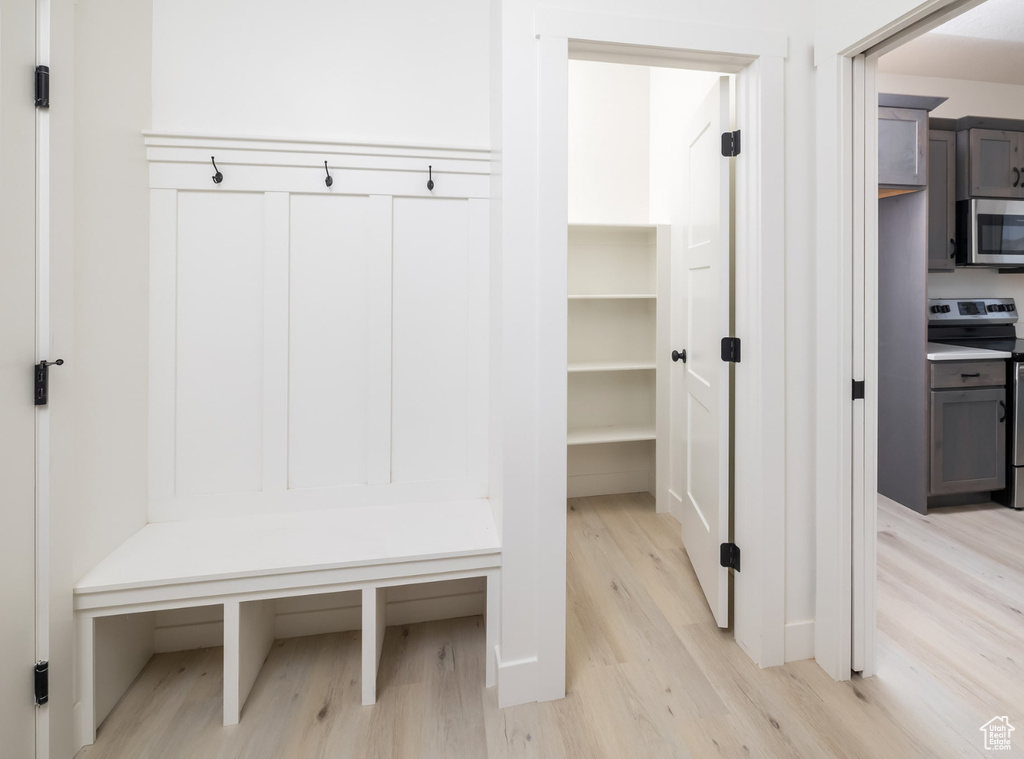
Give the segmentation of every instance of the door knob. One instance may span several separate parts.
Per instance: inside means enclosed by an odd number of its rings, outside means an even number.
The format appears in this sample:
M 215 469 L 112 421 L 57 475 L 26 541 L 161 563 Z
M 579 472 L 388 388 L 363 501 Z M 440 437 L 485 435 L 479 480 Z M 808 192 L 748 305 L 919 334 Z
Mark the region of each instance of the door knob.
M 687 359 L 686 351 L 685 348 L 682 352 L 674 350 L 672 352 L 672 361 L 681 361 L 685 364 Z

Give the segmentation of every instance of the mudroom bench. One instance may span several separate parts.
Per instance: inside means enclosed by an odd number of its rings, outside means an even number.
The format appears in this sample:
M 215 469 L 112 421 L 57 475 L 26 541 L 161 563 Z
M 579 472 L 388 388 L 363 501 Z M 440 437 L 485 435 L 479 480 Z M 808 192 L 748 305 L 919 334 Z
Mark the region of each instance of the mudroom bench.
M 73 593 L 77 633 L 78 732 L 82 743 L 94 743 L 96 730 L 96 618 L 222 604 L 224 620 L 224 725 L 235 725 L 273 642 L 274 601 L 288 597 L 361 590 L 362 704 L 369 705 L 376 701 L 376 680 L 384 636 L 387 589 L 400 585 L 486 577 L 486 686 L 495 683 L 501 548 L 490 505 L 485 499 L 439 503 L 419 503 L 147 524 L 79 581 Z

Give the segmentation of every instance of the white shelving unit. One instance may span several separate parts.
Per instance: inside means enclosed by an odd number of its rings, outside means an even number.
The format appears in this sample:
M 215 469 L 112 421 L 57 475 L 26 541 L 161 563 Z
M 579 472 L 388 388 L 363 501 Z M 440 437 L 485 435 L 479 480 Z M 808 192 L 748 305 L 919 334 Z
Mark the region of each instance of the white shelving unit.
M 651 225 L 620 226 L 570 225 L 568 233 L 568 493 L 569 497 L 655 490 L 656 392 L 657 381 L 656 332 L 658 321 L 658 258 L 668 255 L 668 227 Z

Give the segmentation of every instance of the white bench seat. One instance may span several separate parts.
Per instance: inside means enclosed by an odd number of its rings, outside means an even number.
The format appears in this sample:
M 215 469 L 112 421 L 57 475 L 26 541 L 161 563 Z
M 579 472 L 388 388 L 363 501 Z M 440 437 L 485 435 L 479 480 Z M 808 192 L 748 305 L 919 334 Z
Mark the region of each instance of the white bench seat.
M 486 686 L 494 685 L 501 545 L 487 500 L 453 502 L 406 504 L 148 524 L 120 546 L 76 584 L 73 598 L 77 622 L 81 743 L 92 743 L 95 738 L 94 620 L 98 617 L 218 604 L 224 605 L 224 724 L 237 724 L 245 701 L 273 641 L 273 601 L 280 598 L 352 590 L 362 590 L 363 704 L 376 701 L 376 675 L 383 641 L 386 589 L 391 586 L 483 576 L 487 578 Z

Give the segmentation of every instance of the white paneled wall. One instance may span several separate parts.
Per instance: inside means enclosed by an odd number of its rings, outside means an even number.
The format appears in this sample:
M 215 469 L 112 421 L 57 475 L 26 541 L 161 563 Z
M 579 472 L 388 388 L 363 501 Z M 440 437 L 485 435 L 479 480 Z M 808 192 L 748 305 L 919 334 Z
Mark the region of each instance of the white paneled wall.
M 390 297 L 382 297 L 391 287 L 391 200 L 385 197 L 294 195 L 290 197 L 290 255 L 288 315 L 288 487 L 292 489 L 387 484 L 389 471 L 388 421 L 391 401 L 386 393 L 390 374 Z
M 264 283 L 264 199 L 261 195 L 240 193 L 184 192 L 177 196 L 177 265 L 175 314 L 161 316 L 174 318 L 176 340 L 175 373 L 175 492 L 184 495 L 260 492 L 262 488 Z
M 488 196 L 490 155 L 487 151 L 152 135 L 147 140 L 151 168 L 150 417 L 150 520 L 159 521 L 287 510 L 487 496 L 488 344 Z M 223 184 L 212 183 L 211 153 L 224 175 Z M 324 184 L 326 159 L 335 181 L 330 189 Z M 426 189 L 427 166 L 433 166 L 434 191 Z
M 393 295 L 405 307 L 396 310 L 393 331 L 394 382 L 392 390 L 392 478 L 396 483 L 464 478 L 468 472 L 470 405 L 467 401 L 471 385 L 482 377 L 471 375 L 474 345 L 470 339 L 471 302 L 479 303 L 471 291 L 471 248 L 470 217 L 474 210 L 465 201 L 451 200 L 436 201 L 419 198 L 395 199 L 394 216 L 395 221 Z M 488 212 L 485 208 L 476 208 L 478 219 Z M 487 337 L 478 333 L 475 346 Z M 484 286 L 476 276 L 477 288 Z

